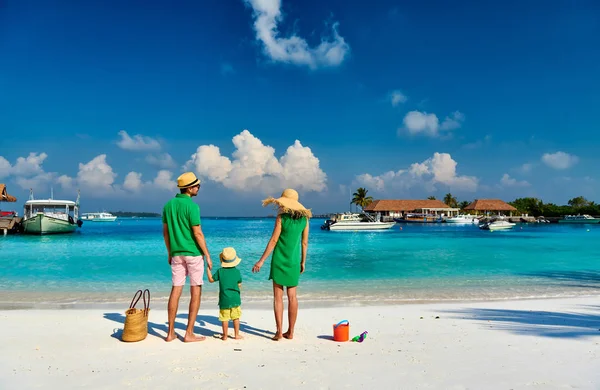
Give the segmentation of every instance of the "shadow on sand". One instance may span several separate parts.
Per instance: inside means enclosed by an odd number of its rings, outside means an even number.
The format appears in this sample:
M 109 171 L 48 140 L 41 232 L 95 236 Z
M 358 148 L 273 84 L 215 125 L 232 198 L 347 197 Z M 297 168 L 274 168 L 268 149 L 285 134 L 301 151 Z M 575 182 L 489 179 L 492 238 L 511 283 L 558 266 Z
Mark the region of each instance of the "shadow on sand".
M 573 338 L 600 337 L 600 306 L 589 306 L 585 308 L 595 313 L 556 312 L 494 309 L 485 309 L 477 308 L 447 312 L 465 319 L 473 319 L 479 321 L 486 321 L 486 326 L 491 322 L 495 323 L 492 329 L 506 331 L 520 335 L 531 335 L 556 338 Z
M 210 338 L 219 336 L 222 334 L 203 327 L 209 324 L 221 327 L 221 323 L 216 316 L 198 315 L 195 322 L 201 326 L 194 326 L 194 330 L 195 334 L 205 336 Z M 270 339 L 274 333 L 269 331 L 264 330 L 250 326 L 243 322 L 240 322 L 240 332 Z M 162 339 L 166 336 L 168 329 L 166 322 L 161 324 L 149 321 L 148 324 L 148 334 Z M 122 313 L 112 313 L 103 313 L 103 318 L 123 325 L 125 321 L 125 315 Z M 185 331 L 186 330 L 187 314 L 181 314 L 176 317 L 186 320 L 182 322 L 175 321 L 175 329 Z M 114 328 L 111 337 L 121 340 L 123 328 Z M 182 339 L 181 334 L 178 338 Z M 232 323 L 229 327 L 232 328 Z M 162 334 L 158 332 L 160 330 Z

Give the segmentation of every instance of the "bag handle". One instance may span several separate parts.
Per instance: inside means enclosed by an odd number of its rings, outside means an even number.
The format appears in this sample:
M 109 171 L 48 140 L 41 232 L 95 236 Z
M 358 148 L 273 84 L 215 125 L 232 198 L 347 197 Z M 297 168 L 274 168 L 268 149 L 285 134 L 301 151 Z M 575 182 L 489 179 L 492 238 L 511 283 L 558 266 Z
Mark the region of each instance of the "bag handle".
M 142 296 L 142 290 L 138 290 L 134 295 L 134 296 L 129 307 L 130 309 L 135 308 L 135 307 L 139 301 Z
M 144 315 L 148 316 L 148 312 L 150 308 L 150 293 L 149 289 L 145 289 L 143 293 L 144 311 Z M 147 294 L 147 299 L 146 297 Z
M 344 324 L 345 323 L 349 325 L 349 321 L 347 320 L 343 320 L 341 321 L 333 327 L 336 328 L 339 326 Z

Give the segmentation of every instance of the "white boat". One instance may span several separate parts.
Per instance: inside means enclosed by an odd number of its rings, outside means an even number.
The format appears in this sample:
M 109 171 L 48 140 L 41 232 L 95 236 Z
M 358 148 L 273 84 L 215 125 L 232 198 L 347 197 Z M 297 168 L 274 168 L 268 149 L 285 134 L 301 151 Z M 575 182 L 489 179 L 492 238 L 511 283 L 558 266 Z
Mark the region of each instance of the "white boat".
M 480 229 L 493 231 L 500 230 L 508 230 L 513 228 L 516 224 L 514 223 L 509 222 L 505 220 L 495 220 L 479 225 Z
M 42 200 L 33 199 L 33 193 L 31 193 L 30 198 L 24 205 L 24 214 L 22 223 L 23 227 L 23 232 L 27 234 L 51 234 L 72 233 L 83 223 L 78 219 L 79 205 L 79 194 L 77 201 L 59 200 L 52 199 Z
M 385 230 L 394 226 L 396 222 L 381 222 L 366 213 L 363 217 L 361 214 L 353 213 L 341 213 L 335 215 L 329 221 L 328 219 L 321 228 L 325 230 L 338 231 L 347 231 L 370 230 Z
M 454 217 L 449 217 L 445 219 L 446 224 L 447 223 L 460 224 L 477 224 L 479 223 L 479 219 L 475 216 L 466 214 L 462 214 Z
M 569 215 L 563 216 L 565 217 L 557 222 L 561 223 L 580 224 L 595 224 L 600 223 L 600 218 L 595 218 L 589 215 L 585 214 L 583 215 Z
M 84 213 L 81 215 L 81 219 L 85 221 L 102 222 L 114 222 L 117 218 L 118 217 L 111 214 L 112 213 L 102 212 L 98 212 L 94 213 Z

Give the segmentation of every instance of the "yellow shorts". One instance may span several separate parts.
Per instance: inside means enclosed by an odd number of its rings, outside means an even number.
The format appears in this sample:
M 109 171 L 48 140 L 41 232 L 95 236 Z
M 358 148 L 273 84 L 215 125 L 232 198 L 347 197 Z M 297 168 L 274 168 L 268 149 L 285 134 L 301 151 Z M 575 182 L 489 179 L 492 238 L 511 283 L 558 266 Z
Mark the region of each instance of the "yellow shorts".
M 242 311 L 241 310 L 241 306 L 236 307 L 227 309 L 221 309 L 219 312 L 219 321 L 223 322 L 225 321 L 236 320 L 240 318 L 241 318 Z

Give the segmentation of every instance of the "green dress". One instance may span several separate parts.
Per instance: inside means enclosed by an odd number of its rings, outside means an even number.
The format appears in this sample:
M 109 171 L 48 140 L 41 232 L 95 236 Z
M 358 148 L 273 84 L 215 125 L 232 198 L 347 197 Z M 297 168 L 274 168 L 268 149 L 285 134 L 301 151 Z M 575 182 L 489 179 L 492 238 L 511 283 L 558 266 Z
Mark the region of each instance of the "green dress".
M 271 263 L 269 279 L 280 285 L 287 287 L 297 287 L 300 275 L 301 251 L 301 245 L 302 233 L 307 224 L 307 217 L 294 218 L 288 214 L 281 214 L 281 233 L 274 249 Z

